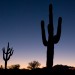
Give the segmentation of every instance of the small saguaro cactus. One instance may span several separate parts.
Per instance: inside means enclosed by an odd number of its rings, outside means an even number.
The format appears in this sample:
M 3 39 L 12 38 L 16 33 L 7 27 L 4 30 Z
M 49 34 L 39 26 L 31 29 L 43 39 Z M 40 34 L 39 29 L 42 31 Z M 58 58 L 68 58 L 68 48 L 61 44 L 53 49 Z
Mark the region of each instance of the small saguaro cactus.
M 5 69 L 7 69 L 7 62 L 10 58 L 12 55 L 14 50 L 12 49 L 14 48 L 9 48 L 9 43 L 8 41 L 7 51 L 5 51 L 5 48 L 2 49 L 3 53 L 3 59 L 5 62 Z
M 44 21 L 42 19 L 41 24 L 41 29 L 42 35 L 42 39 L 44 46 L 47 46 L 47 58 L 46 67 L 48 68 L 52 68 L 53 64 L 54 50 L 54 44 L 58 43 L 58 42 L 60 39 L 61 32 L 61 28 L 62 18 L 60 16 L 58 19 L 58 24 L 57 33 L 58 34 L 54 35 L 53 20 L 53 15 L 52 8 L 52 4 L 50 4 L 49 7 L 49 18 L 48 31 L 48 42 L 46 39 L 45 30 L 44 25 Z

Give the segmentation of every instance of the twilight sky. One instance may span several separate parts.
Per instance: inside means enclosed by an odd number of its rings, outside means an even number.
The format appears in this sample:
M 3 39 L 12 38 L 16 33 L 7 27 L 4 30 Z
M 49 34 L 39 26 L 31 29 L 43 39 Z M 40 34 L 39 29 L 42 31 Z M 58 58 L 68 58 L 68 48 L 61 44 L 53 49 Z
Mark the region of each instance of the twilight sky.
M 48 17 L 49 13 L 48 11 L 50 2 L 51 3 L 53 4 L 53 8 L 54 30 L 55 34 L 56 34 L 58 18 L 60 15 L 62 18 L 62 30 L 61 37 L 59 43 L 55 44 L 54 65 L 59 64 L 74 66 L 75 66 L 75 0 L 0 0 L 0 65 L 3 65 L 4 67 L 4 62 L 2 52 L 2 48 L 5 47 L 6 49 L 8 41 L 10 43 L 10 47 L 13 47 L 14 51 L 13 55 L 8 62 L 8 66 L 11 65 L 16 64 L 20 64 L 21 66 L 21 68 L 26 68 L 29 62 L 33 61 L 34 60 L 39 61 L 41 63 L 41 67 L 45 66 L 46 64 L 46 48 L 48 48 L 44 46 L 42 42 L 41 31 L 41 20 L 43 20 L 45 21 L 46 37 L 47 35 L 47 27 L 49 18 Z

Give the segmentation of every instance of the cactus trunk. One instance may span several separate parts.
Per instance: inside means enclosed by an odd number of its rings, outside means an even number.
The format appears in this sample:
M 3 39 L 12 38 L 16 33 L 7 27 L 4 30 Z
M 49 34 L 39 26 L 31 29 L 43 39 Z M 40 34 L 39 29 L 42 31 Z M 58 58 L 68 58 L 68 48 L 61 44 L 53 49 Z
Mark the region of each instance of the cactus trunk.
M 51 68 L 53 66 L 53 62 L 54 52 L 54 44 L 51 44 L 51 45 L 47 47 L 47 60 L 46 64 L 47 68 Z
M 5 69 L 7 69 L 7 61 L 5 61 Z

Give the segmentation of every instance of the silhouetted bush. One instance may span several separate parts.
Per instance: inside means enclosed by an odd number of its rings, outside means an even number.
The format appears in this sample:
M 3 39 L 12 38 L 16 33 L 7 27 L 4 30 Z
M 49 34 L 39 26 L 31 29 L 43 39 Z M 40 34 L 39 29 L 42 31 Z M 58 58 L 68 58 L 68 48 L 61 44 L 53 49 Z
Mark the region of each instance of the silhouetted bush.
M 39 67 L 41 64 L 37 61 L 33 61 L 31 62 L 30 62 L 27 68 L 32 70 L 33 69 L 39 68 Z
M 20 65 L 18 64 L 14 65 L 9 66 L 9 69 L 20 69 Z

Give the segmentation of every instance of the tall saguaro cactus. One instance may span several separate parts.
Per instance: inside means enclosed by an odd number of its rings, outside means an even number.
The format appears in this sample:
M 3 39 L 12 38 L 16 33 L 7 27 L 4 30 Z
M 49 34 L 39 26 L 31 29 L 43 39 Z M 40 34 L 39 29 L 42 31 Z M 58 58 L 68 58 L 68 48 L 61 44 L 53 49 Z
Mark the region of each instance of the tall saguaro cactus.
M 47 60 L 46 64 L 47 68 L 52 68 L 53 64 L 54 52 L 54 44 L 58 43 L 58 42 L 60 39 L 61 32 L 61 28 L 62 18 L 60 16 L 58 19 L 58 23 L 57 34 L 55 36 L 54 34 L 53 21 L 53 17 L 52 4 L 50 4 L 49 7 L 49 18 L 48 31 L 48 42 L 46 39 L 45 30 L 44 25 L 44 21 L 42 19 L 41 24 L 42 38 L 44 46 L 47 46 Z
M 8 43 L 7 50 L 6 52 L 4 47 L 2 50 L 3 50 L 3 58 L 5 62 L 5 69 L 7 69 L 7 61 L 9 60 L 12 55 L 14 50 L 12 49 L 14 48 L 9 48 L 9 41 Z

